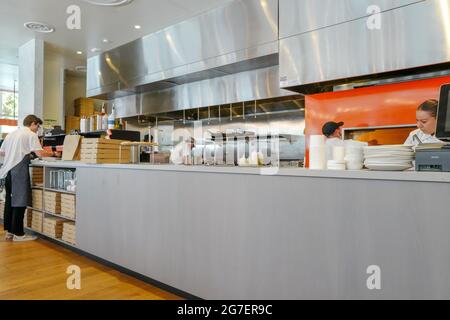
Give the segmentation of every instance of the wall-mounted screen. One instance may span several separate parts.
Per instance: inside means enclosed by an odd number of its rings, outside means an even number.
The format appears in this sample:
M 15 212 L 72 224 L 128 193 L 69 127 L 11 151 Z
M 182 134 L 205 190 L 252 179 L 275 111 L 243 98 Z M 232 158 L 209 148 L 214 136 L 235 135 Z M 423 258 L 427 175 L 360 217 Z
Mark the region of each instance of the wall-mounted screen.
M 439 103 L 437 122 L 437 126 L 436 137 L 441 140 L 450 140 L 450 84 L 442 85 L 441 89 Z

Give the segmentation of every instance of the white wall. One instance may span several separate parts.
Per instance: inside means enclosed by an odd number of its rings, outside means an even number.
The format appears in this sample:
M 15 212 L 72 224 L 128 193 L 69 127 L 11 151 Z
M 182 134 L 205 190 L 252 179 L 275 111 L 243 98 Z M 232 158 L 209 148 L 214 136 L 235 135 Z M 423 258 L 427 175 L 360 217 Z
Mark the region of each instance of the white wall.
M 45 124 L 50 126 L 57 125 L 64 126 L 65 112 L 64 107 L 65 103 L 64 70 L 73 68 L 78 65 L 85 65 L 85 61 L 71 58 L 46 46 L 45 49 L 44 85 L 44 106 L 43 115 Z M 77 98 L 85 95 L 85 89 L 80 91 L 81 82 L 76 89 Z M 66 94 L 68 94 L 68 90 L 66 90 Z
M 86 77 L 82 77 L 73 75 L 66 73 L 65 82 L 65 86 L 64 90 L 65 90 L 64 98 L 66 115 L 70 115 L 70 116 L 74 115 L 74 101 L 78 98 L 86 96 Z

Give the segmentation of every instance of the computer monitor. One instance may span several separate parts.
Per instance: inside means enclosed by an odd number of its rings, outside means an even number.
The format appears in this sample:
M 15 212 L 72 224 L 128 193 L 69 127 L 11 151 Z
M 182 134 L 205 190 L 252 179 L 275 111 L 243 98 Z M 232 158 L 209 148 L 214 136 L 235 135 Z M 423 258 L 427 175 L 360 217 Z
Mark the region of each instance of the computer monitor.
M 441 87 L 440 97 L 439 102 L 437 120 L 437 124 L 436 137 L 441 140 L 446 141 L 450 141 L 450 84 L 446 84 Z

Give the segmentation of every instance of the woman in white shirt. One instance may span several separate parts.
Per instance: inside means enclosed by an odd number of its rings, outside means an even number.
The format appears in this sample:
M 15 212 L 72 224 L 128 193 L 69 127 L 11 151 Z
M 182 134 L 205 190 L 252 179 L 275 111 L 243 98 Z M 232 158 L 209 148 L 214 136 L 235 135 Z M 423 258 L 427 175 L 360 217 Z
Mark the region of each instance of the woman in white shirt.
M 409 136 L 405 142 L 405 145 L 412 145 L 416 146 L 420 144 L 435 143 L 441 143 L 441 141 L 435 137 L 436 130 L 437 126 L 437 120 L 438 100 L 428 100 L 419 106 L 416 112 L 416 118 L 418 129 L 412 132 L 411 132 Z

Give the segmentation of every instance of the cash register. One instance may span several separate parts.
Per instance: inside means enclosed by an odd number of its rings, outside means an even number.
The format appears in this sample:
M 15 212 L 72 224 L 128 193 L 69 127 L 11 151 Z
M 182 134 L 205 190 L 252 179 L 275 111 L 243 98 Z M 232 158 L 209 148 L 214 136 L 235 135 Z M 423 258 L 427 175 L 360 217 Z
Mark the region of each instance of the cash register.
M 450 172 L 450 84 L 442 85 L 440 95 L 437 119 L 437 124 L 436 137 L 444 143 L 441 144 L 429 144 L 419 145 L 416 149 L 416 171 L 441 172 Z

